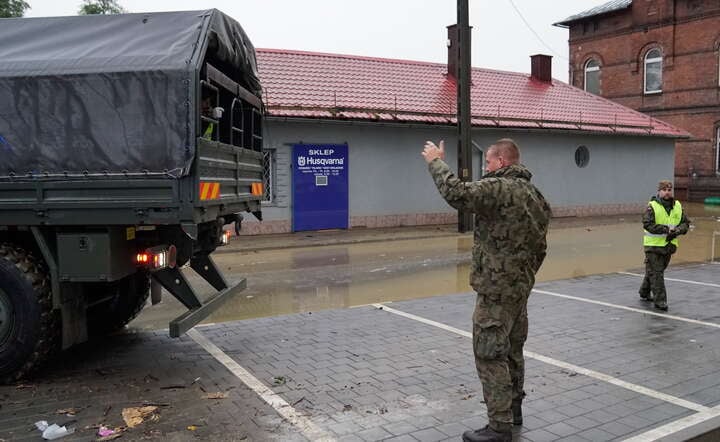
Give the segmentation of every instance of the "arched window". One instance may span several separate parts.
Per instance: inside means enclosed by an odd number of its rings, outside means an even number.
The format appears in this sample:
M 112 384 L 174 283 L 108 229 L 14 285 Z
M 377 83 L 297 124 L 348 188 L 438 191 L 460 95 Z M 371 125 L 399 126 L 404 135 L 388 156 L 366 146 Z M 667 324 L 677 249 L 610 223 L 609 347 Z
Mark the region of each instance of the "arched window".
M 598 61 L 594 59 L 590 59 L 585 63 L 584 76 L 584 90 L 591 93 L 598 95 L 600 94 L 600 65 Z
M 663 63 L 661 50 L 656 48 L 657 49 L 652 49 L 645 54 L 644 67 L 644 94 L 650 94 L 658 93 L 662 92 L 662 63 Z

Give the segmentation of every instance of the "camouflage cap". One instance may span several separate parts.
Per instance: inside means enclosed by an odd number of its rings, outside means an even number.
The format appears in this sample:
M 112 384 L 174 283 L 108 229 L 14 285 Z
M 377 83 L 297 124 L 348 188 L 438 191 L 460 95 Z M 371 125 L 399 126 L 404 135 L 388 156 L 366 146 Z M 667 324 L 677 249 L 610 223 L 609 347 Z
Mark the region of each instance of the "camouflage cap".
M 668 180 L 660 180 L 658 184 L 658 190 L 660 190 L 667 189 L 672 190 L 673 186 L 672 182 Z

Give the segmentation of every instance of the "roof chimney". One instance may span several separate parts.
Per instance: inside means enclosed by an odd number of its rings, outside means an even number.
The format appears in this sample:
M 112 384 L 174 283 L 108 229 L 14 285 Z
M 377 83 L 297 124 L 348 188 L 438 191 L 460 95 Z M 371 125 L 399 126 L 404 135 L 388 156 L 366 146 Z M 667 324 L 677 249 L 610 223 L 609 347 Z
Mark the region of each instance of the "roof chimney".
M 552 56 L 540 54 L 536 54 L 531 56 L 531 78 L 541 82 L 552 83 Z
M 447 26 L 448 34 L 447 42 L 448 54 L 447 65 L 448 75 L 450 78 L 457 79 L 458 71 L 459 45 L 459 41 L 458 28 L 457 24 Z

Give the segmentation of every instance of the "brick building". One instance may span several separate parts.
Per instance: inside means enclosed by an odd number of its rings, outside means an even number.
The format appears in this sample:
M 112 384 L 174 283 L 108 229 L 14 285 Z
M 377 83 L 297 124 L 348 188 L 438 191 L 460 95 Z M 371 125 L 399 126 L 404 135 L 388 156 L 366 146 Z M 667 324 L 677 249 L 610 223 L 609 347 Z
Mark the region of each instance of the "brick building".
M 698 201 L 708 195 L 720 195 L 720 27 L 720 0 L 615 0 L 572 16 L 555 25 L 569 28 L 570 80 L 571 84 L 662 120 L 691 132 L 690 139 L 677 139 L 675 161 L 675 181 L 679 196 Z

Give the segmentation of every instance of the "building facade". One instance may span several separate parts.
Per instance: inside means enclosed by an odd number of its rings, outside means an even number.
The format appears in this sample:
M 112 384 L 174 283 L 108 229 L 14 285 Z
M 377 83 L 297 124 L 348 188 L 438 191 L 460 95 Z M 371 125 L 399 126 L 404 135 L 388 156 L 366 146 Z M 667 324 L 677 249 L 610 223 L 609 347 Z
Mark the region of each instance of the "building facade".
M 457 213 L 439 197 L 421 154 L 425 140 L 445 140 L 448 165 L 457 168 L 456 83 L 444 64 L 282 50 L 260 49 L 257 53 L 266 109 L 265 142 L 266 197 L 261 224 L 248 219 L 242 227 L 246 234 L 314 230 L 297 221 L 305 209 L 314 210 L 318 199 L 333 200 L 332 218 L 344 204 L 346 223 L 336 228 L 383 227 L 457 223 Z M 472 178 L 482 177 L 485 151 L 498 138 L 512 137 L 522 149 L 522 161 L 534 174 L 533 182 L 546 194 L 556 216 L 637 214 L 638 220 L 658 180 L 673 174 L 674 140 L 687 134 L 663 122 L 552 79 L 547 56 L 534 56 L 536 69 L 530 74 L 472 69 Z M 327 192 L 335 180 L 331 173 L 318 172 L 314 181 L 298 174 L 300 169 L 308 170 L 306 146 L 316 151 L 334 150 L 326 146 L 340 146 L 347 152 L 342 168 L 348 186 L 337 193 Z M 314 190 L 319 190 L 323 196 L 306 198 Z
M 389 227 L 457 223 L 457 213 L 440 196 L 420 154 L 426 140 L 445 140 L 448 164 L 454 169 L 457 165 L 455 128 L 450 126 L 410 125 L 380 125 L 369 122 L 344 122 L 283 119 L 272 119 L 267 123 L 266 152 L 273 157 L 274 180 L 270 186 L 272 195 L 263 208 L 264 223 L 246 222 L 243 227 L 250 233 L 279 233 L 292 231 L 294 211 L 292 147 L 297 143 L 348 144 L 349 205 L 349 228 Z M 532 180 L 544 194 L 552 206 L 554 217 L 569 217 L 629 214 L 640 218 L 649 198 L 655 191 L 658 180 L 672 173 L 674 139 L 626 135 L 606 135 L 503 129 L 476 128 L 472 130 L 474 179 L 481 177 L 485 149 L 499 138 L 512 137 L 522 149 L 522 161 L 534 175 Z
M 615 0 L 570 17 L 555 25 L 569 28 L 570 83 L 575 86 L 667 122 L 690 133 L 690 138 L 677 140 L 674 172 L 676 188 L 680 196 L 693 200 L 701 200 L 707 196 L 720 195 L 720 62 L 720 0 Z

